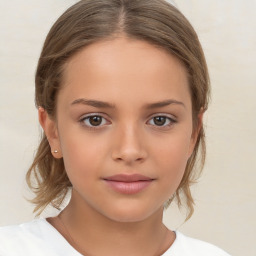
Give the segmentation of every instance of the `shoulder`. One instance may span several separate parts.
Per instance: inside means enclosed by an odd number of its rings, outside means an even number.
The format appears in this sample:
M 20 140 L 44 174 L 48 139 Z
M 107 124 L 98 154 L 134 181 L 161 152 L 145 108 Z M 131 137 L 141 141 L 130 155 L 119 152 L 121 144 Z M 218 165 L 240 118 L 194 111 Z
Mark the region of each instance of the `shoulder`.
M 10 226 L 0 227 L 0 236 L 1 246 L 3 243 L 3 241 L 6 241 L 12 238 L 12 240 L 19 241 L 24 241 L 27 236 L 31 236 L 31 234 L 36 233 L 35 230 L 37 230 L 39 225 L 40 225 L 40 220 L 36 220 L 18 225 L 14 225 Z
M 65 255 L 81 255 L 74 251 L 74 250 L 60 234 L 44 219 L 36 219 L 32 221 L 18 225 L 0 227 L 0 255 L 3 256 L 25 255 L 28 256 L 33 255 L 41 256 L 46 255 L 50 256 Z
M 43 219 L 37 219 L 39 220 L 34 220 L 30 222 L 24 223 L 19 225 L 15 225 L 3 227 L 0 227 L 0 254 L 7 255 L 18 255 L 20 252 L 21 247 L 23 251 L 31 251 L 37 247 L 40 243 L 42 243 L 40 238 L 43 236 L 42 228 L 43 226 Z
M 0 238 L 3 239 L 7 240 L 10 236 L 11 237 L 16 240 L 24 240 L 24 237 L 30 236 L 29 237 L 40 235 L 43 233 L 41 232 L 44 228 L 46 220 L 44 219 L 35 219 L 33 221 L 17 225 L 6 226 L 4 227 L 0 227 Z
M 176 239 L 172 246 L 170 248 L 163 256 L 230 256 L 230 255 L 221 249 L 216 246 L 206 242 L 186 236 L 179 232 L 176 232 Z

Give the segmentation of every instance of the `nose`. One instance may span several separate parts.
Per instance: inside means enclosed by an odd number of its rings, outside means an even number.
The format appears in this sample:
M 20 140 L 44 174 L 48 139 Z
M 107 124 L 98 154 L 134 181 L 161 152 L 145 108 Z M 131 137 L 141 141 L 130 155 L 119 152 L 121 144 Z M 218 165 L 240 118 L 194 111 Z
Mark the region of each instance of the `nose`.
M 112 157 L 114 161 L 124 162 L 122 163 L 129 165 L 133 164 L 137 162 L 143 162 L 147 157 L 147 152 L 145 146 L 145 142 L 142 133 L 138 131 L 139 130 L 135 128 L 130 125 L 129 126 L 124 128 L 124 127 L 119 129 L 121 130 L 115 132 L 114 143 L 114 147 L 112 153 Z

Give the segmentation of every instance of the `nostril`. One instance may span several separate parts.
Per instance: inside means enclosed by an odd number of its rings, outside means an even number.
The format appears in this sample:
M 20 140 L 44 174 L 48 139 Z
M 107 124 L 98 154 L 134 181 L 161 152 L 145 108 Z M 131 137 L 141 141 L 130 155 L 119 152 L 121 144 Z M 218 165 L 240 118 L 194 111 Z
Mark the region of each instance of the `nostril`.
M 119 162 L 121 161 L 129 163 L 136 162 L 141 162 L 145 160 L 146 156 L 147 155 L 141 152 L 139 152 L 135 154 L 128 153 L 124 153 L 121 155 L 122 154 L 117 155 L 113 154 L 113 156 L 112 156 L 114 160 Z

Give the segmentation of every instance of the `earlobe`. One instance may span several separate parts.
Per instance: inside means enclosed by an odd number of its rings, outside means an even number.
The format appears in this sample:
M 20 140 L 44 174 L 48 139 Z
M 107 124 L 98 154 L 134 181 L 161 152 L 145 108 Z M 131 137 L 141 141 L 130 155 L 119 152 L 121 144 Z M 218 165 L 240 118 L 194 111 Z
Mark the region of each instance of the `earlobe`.
M 51 148 L 52 155 L 56 158 L 62 158 L 62 156 L 59 138 L 57 127 L 55 120 L 53 120 L 45 110 L 44 108 L 40 107 L 38 109 L 38 116 L 40 124 L 44 131 Z

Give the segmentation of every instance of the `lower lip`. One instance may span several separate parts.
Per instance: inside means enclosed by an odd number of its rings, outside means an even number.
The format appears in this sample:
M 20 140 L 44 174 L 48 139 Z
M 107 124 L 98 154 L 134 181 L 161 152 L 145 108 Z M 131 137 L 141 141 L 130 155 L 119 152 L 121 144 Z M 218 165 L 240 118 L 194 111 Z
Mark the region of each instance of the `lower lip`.
M 153 180 L 138 181 L 132 182 L 125 182 L 108 180 L 104 180 L 112 189 L 120 193 L 127 194 L 135 194 L 140 192 L 150 185 L 151 184 Z

